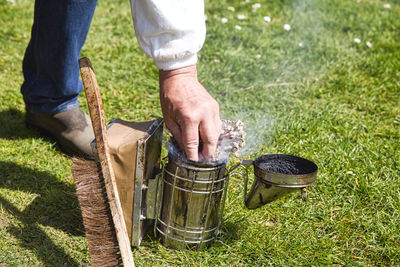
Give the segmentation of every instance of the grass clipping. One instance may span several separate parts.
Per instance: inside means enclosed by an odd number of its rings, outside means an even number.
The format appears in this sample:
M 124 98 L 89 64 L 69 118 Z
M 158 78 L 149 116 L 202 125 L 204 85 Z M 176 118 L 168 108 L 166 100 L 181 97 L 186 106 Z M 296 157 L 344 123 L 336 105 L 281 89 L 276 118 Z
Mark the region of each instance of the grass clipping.
M 216 151 L 213 156 L 213 160 L 222 160 L 232 154 L 237 157 L 239 156 L 239 151 L 245 144 L 245 140 L 246 134 L 244 130 L 244 125 L 242 121 L 238 120 L 236 121 L 222 120 L 222 132 L 219 138 Z
M 121 263 L 120 258 L 117 239 L 110 210 L 103 179 L 100 171 L 101 167 L 97 162 L 78 158 L 73 158 L 72 168 L 76 189 L 76 193 L 82 214 L 86 237 L 88 241 L 90 256 L 92 262 L 92 266 L 116 266 Z

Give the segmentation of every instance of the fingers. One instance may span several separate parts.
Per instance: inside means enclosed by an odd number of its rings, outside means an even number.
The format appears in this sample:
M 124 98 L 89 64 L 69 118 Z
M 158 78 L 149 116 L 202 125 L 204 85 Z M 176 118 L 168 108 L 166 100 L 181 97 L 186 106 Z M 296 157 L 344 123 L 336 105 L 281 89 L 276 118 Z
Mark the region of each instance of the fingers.
M 184 109 L 178 114 L 185 114 L 185 116 L 178 116 L 178 118 L 172 118 L 169 116 L 165 116 L 165 121 L 166 125 L 176 140 L 180 148 L 185 151 L 187 159 L 194 161 L 201 161 L 210 160 L 215 153 L 221 130 L 221 122 L 219 116 L 219 107 L 216 101 L 212 108 L 199 108 L 195 113 L 193 109 Z M 199 151 L 199 143 L 200 137 L 203 142 L 202 151 Z M 209 110 L 206 112 L 203 110 Z
M 208 121 L 203 121 L 199 126 L 200 135 L 201 139 L 203 142 L 203 147 L 201 153 L 202 160 L 209 160 L 214 154 L 216 150 L 217 145 L 221 129 L 221 122 L 219 118 L 219 117 L 214 120 Z
M 184 121 L 186 122 L 181 122 L 181 126 L 174 121 L 170 121 L 166 122 L 166 125 L 178 143 L 181 148 L 185 150 L 187 158 L 194 161 L 203 160 L 208 160 L 214 155 L 220 133 L 221 123 L 218 116 L 218 119 L 214 120 L 213 119 L 199 123 Z M 203 142 L 203 148 L 199 156 L 199 133 L 201 139 Z
M 181 130 L 183 146 L 185 150 L 187 158 L 190 160 L 194 161 L 198 161 L 199 159 L 198 155 L 199 137 L 199 127 L 198 129 L 199 124 L 195 122 L 191 122 L 186 121 L 181 124 Z
M 168 129 L 171 133 L 177 142 L 180 148 L 183 149 L 184 149 L 182 137 L 181 130 L 180 126 L 174 121 L 172 120 L 165 120 L 165 124 Z

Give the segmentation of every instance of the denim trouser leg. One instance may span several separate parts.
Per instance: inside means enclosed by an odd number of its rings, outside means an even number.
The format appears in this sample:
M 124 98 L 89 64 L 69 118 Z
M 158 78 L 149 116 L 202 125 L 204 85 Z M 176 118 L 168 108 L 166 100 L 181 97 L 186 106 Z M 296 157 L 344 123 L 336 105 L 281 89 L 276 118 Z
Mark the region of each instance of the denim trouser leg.
M 25 53 L 23 64 L 24 83 L 20 86 L 27 109 L 34 112 L 47 113 L 56 113 L 78 107 L 77 95 L 82 91 L 82 84 L 79 78 L 79 68 L 78 61 L 81 49 L 85 41 L 94 12 L 98 0 L 35 0 L 34 19 L 32 28 L 31 39 Z

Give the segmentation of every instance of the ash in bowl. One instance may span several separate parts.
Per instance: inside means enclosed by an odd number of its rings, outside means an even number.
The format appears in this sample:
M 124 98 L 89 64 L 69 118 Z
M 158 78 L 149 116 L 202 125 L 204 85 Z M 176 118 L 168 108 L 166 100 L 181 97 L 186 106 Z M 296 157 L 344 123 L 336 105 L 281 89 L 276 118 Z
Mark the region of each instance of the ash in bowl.
M 293 162 L 280 160 L 281 159 L 274 159 L 264 162 L 260 162 L 258 166 L 262 169 L 269 172 L 284 174 L 288 174 L 292 175 L 299 174 L 299 170 Z
M 309 174 L 317 171 L 318 167 L 312 162 L 306 159 L 299 157 L 290 155 L 280 154 L 272 154 L 270 155 L 264 155 L 260 157 L 255 160 L 255 166 L 267 172 L 282 174 L 291 175 L 296 175 Z
M 222 132 L 219 138 L 216 151 L 209 161 L 210 165 L 216 165 L 227 162 L 230 154 L 238 156 L 238 153 L 245 143 L 245 133 L 243 129 L 244 124 L 240 120 L 236 121 L 221 120 L 222 124 Z M 178 158 L 184 162 L 190 162 L 187 158 L 184 151 L 180 149 L 175 139 L 172 136 L 170 140 L 167 144 L 168 153 L 173 156 Z M 201 151 L 203 145 L 200 139 L 199 147 L 199 151 Z

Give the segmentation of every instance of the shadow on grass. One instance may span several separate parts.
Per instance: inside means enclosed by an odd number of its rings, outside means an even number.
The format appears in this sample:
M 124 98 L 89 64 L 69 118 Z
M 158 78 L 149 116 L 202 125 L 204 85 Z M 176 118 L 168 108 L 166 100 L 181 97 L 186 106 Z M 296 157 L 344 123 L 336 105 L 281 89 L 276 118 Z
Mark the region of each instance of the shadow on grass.
M 25 126 L 25 114 L 20 111 L 16 109 L 11 108 L 11 109 L 0 111 L 0 138 L 9 139 L 21 139 L 33 137 L 39 136 L 33 131 L 28 130 Z
M 72 235 L 84 235 L 84 230 L 80 213 L 77 199 L 74 193 L 74 187 L 60 181 L 54 176 L 48 173 L 31 169 L 26 167 L 20 166 L 14 163 L 0 161 L 0 187 L 10 190 L 17 191 L 23 191 L 33 195 L 33 201 L 22 211 L 12 203 L 12 198 L 8 199 L 4 197 L 0 196 L 0 205 L 20 223 L 8 228 L 10 233 L 20 240 L 22 246 L 32 251 L 41 259 L 45 266 L 61 266 L 66 263 L 78 266 L 79 264 L 66 254 L 64 250 L 55 244 L 41 228 L 38 224 L 55 228 Z
M 247 229 L 247 227 L 243 227 L 239 224 L 234 223 L 230 222 L 225 222 L 223 221 L 218 234 L 216 238 L 212 244 L 208 247 L 204 248 L 203 251 L 207 251 L 207 250 L 221 246 L 221 243 L 229 244 L 233 243 L 240 238 L 243 229 Z M 141 246 L 145 246 L 149 249 L 155 249 L 156 253 L 156 248 L 159 243 L 161 243 L 161 237 L 159 233 L 154 234 L 154 224 L 149 229 L 147 233 L 144 237 L 142 241 Z M 193 251 L 197 251 L 194 247 Z M 175 249 L 170 249 L 173 250 Z M 187 249 L 190 250 L 192 249 Z
M 25 114 L 20 111 L 16 109 L 11 108 L 11 109 L 0 111 L 0 138 L 11 140 L 15 140 L 29 138 L 42 138 L 47 141 L 52 143 L 56 143 L 55 149 L 61 153 L 65 153 L 64 152 L 57 142 L 55 138 L 40 132 L 39 130 L 32 129 L 28 129 L 25 124 Z
M 242 233 L 247 227 L 238 223 L 236 223 L 228 221 L 223 221 L 220 229 L 221 233 L 218 239 L 220 242 L 229 244 L 234 242 L 239 239 L 242 234 Z

